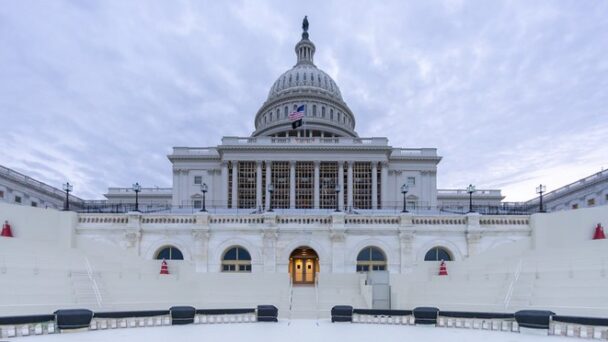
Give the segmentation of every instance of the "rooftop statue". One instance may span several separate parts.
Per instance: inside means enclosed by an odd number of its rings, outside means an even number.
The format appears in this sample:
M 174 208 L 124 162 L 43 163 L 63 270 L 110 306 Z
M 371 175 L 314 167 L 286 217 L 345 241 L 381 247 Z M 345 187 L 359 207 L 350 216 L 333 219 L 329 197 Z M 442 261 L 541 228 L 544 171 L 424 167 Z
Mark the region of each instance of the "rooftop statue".
M 305 16 L 303 20 L 302 27 L 303 31 L 306 32 L 308 31 L 309 23 L 307 19 L 307 16 Z

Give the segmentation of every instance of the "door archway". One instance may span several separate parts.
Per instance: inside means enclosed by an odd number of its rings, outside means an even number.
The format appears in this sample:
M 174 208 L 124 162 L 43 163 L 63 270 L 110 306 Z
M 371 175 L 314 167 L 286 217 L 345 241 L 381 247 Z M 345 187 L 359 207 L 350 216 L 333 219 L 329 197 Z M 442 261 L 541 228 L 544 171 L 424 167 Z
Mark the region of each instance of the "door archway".
M 293 285 L 309 285 L 314 284 L 317 276 L 317 272 L 319 272 L 319 260 L 318 255 L 315 250 L 307 246 L 302 246 L 297 248 L 290 254 L 289 263 L 289 271 Z

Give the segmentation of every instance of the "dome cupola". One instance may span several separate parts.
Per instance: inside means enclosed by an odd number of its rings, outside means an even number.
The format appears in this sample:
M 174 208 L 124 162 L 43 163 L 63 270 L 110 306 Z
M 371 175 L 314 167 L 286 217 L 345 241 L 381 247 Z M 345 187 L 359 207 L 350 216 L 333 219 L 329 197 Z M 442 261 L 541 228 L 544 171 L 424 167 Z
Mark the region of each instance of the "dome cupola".
M 309 26 L 307 17 L 305 17 L 302 24 L 303 33 L 300 40 L 295 47 L 297 59 L 295 66 L 281 75 L 274 83 L 269 92 L 267 99 L 256 115 L 255 125 L 256 129 L 252 136 L 310 136 L 339 137 L 343 136 L 356 137 L 354 116 L 344 101 L 338 86 L 329 75 L 315 66 L 314 62 L 315 46 L 309 38 L 308 30 Z M 305 112 L 303 120 L 304 124 L 296 130 L 292 129 L 288 114 L 304 104 Z

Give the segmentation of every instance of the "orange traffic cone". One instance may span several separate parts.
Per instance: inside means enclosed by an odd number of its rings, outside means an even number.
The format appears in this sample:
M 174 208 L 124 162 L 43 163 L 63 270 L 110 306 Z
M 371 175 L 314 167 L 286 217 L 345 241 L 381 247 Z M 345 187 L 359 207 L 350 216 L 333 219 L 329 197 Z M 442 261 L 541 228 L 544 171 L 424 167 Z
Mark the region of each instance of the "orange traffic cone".
M 167 262 L 163 259 L 161 266 L 160 273 L 162 275 L 167 275 L 169 274 Z
M 442 259 L 441 261 L 439 271 L 439 275 L 442 276 L 446 276 L 448 275 L 446 265 L 444 261 Z
M 595 229 L 595 234 L 594 232 L 593 240 L 601 239 L 605 239 L 606 238 L 604 233 L 603 228 L 600 223 L 598 223 Z M 4 228 L 3 230 L 3 235 L 4 233 Z
M 1 230 L 0 236 L 5 237 L 13 237 L 11 229 L 11 227 L 6 220 L 2 227 L 2 232 Z

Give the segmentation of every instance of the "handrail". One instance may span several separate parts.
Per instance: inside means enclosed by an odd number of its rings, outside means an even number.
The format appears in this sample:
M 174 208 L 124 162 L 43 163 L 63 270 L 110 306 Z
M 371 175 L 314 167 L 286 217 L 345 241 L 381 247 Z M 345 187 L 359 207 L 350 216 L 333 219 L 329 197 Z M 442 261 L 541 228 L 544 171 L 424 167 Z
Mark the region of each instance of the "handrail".
M 504 303 L 504 307 L 506 310 L 509 305 L 514 291 L 515 285 L 519 279 L 523 266 L 523 260 L 524 259 L 520 258 L 512 280 L 509 285 L 509 287 L 505 296 Z
M 97 283 L 93 275 L 93 271 L 89 260 L 86 256 L 85 259 L 87 270 L 87 274 L 89 279 L 92 283 L 92 287 L 95 295 L 98 306 L 99 307 L 103 306 L 102 305 L 102 299 L 100 291 Z

